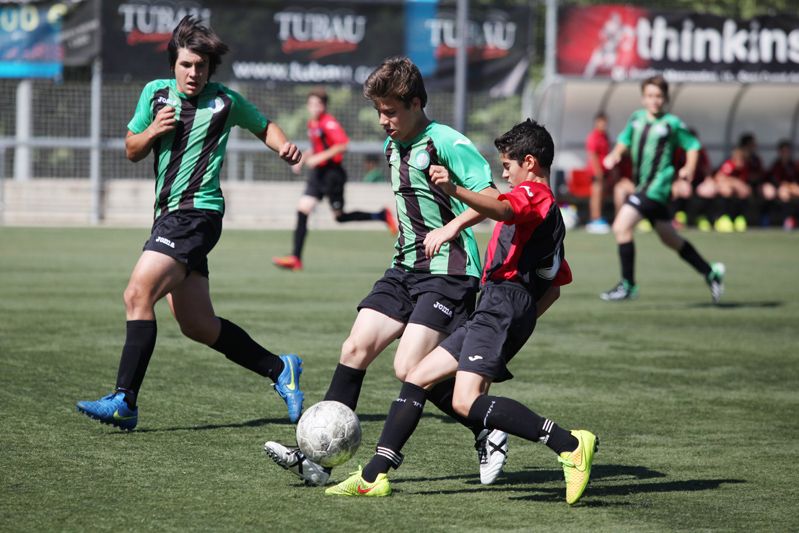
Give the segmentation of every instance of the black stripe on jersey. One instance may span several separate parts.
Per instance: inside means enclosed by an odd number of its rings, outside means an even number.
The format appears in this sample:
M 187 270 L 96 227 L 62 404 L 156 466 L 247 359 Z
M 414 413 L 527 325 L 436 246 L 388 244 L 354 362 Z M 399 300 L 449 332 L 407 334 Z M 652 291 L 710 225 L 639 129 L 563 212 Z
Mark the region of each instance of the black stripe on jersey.
M 662 125 L 666 127 L 666 134 L 660 138 L 656 147 L 650 173 L 647 179 L 644 191 L 648 190 L 652 184 L 656 175 L 657 175 L 659 169 L 660 163 L 669 140 L 671 132 L 671 126 L 666 123 Z
M 399 251 L 396 260 L 397 263 L 401 264 L 404 260 L 404 251 L 405 237 L 404 232 L 400 229 L 397 242 L 396 247 Z M 385 155 L 387 162 L 390 166 L 391 157 L 393 152 L 392 144 L 389 143 L 385 151 Z
M 466 273 L 467 254 L 463 246 L 463 240 L 460 236 L 449 242 L 448 272 L 455 273 Z M 451 208 L 450 197 L 431 182 L 430 189 L 439 207 L 439 211 L 443 227 L 454 219 L 455 215 Z M 440 164 L 436 148 L 432 140 L 428 140 L 427 145 L 425 149 L 428 153 L 430 157 L 430 165 L 436 165 Z M 426 174 L 429 182 L 429 166 Z
M 213 114 L 210 121 L 199 157 L 192 173 L 189 179 L 188 185 L 181 195 L 181 199 L 179 205 L 180 209 L 190 209 L 194 207 L 194 196 L 200 188 L 213 152 L 215 151 L 217 147 L 231 109 L 232 101 L 224 92 L 218 91 L 216 97 L 221 98 L 224 104 L 223 109 Z
M 185 153 L 195 117 L 197 98 L 186 100 L 182 103 L 180 115 L 179 119 L 176 124 L 170 158 L 161 191 L 158 198 L 157 209 L 168 210 L 168 202 L 171 192 L 171 188 L 177 176 L 181 166 L 182 159 Z
M 154 93 L 151 101 L 152 117 L 154 118 L 161 109 L 166 106 L 165 102 L 169 96 L 169 88 L 163 88 Z M 154 154 L 153 163 L 153 168 L 154 176 L 158 176 L 158 170 L 159 156 L 161 149 L 161 137 L 158 137 L 153 144 L 153 150 Z
M 643 163 L 643 155 L 644 149 L 651 124 L 646 124 L 643 130 L 639 139 L 638 145 L 637 158 L 637 163 L 634 167 L 634 178 L 633 182 L 636 184 L 640 183 L 641 174 L 640 173 L 640 169 Z
M 419 201 L 413 191 L 411 182 L 409 162 L 412 151 L 412 145 L 404 149 L 400 148 L 399 189 L 405 203 L 407 216 L 411 223 L 414 234 L 416 255 L 414 263 L 414 268 L 419 268 L 425 270 L 429 269 L 430 261 L 424 255 L 424 246 L 423 242 L 428 230 L 424 222 Z M 398 257 L 397 262 L 402 259 Z M 402 192 L 407 190 L 407 194 Z

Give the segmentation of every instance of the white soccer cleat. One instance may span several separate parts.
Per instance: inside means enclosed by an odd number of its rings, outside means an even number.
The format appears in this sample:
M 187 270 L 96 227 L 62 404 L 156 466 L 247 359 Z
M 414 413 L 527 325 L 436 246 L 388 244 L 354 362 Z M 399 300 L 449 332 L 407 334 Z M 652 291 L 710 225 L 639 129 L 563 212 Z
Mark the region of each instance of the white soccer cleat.
M 302 452 L 297 448 L 290 448 L 276 442 L 268 441 L 264 445 L 264 451 L 276 464 L 293 473 L 305 481 L 306 485 L 322 486 L 328 483 L 330 475 L 331 469 L 323 467 L 306 458 Z
M 483 429 L 476 439 L 475 448 L 477 450 L 480 469 L 480 479 L 482 484 L 489 485 L 495 481 L 501 472 L 507 460 L 508 446 L 508 436 L 505 432 L 498 430 Z

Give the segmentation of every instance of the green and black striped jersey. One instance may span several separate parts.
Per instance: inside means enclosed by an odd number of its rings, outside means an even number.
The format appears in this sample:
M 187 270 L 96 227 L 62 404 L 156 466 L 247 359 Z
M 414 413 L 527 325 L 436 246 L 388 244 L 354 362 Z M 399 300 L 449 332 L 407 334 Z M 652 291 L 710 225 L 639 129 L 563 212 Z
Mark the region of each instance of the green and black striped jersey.
M 645 193 L 647 197 L 662 204 L 667 204 L 670 198 L 675 171 L 673 163 L 674 150 L 678 145 L 685 150 L 699 150 L 701 145 L 698 139 L 688 131 L 684 123 L 676 116 L 668 113 L 652 118 L 645 109 L 634 111 L 617 141 L 629 148 L 633 165 L 633 180 L 637 185 L 637 191 Z
M 400 229 L 395 245 L 394 266 L 410 272 L 438 274 L 480 276 L 481 268 L 478 247 L 471 227 L 463 231 L 457 238 L 441 247 L 440 251 L 430 259 L 425 257 L 423 240 L 431 230 L 442 227 L 468 208 L 464 203 L 447 195 L 430 181 L 429 172 L 430 165 L 442 165 L 448 169 L 453 182 L 473 191 L 480 191 L 492 185 L 490 166 L 467 137 L 447 126 L 432 121 L 416 138 L 407 143 L 401 143 L 388 138 L 384 147 L 387 160 L 390 167 L 392 187 L 395 197 Z
M 262 134 L 269 122 L 256 107 L 239 94 L 219 83 L 208 83 L 200 94 L 191 98 L 178 91 L 175 79 L 152 80 L 143 89 L 134 115 L 127 127 L 134 135 L 143 132 L 152 122 L 158 111 L 167 105 L 176 109 L 176 129 L 158 138 L 153 144 L 156 200 L 154 207 L 156 217 L 166 212 L 182 209 L 207 209 L 224 213 L 224 202 L 219 179 L 230 129 L 238 125 L 256 134 Z

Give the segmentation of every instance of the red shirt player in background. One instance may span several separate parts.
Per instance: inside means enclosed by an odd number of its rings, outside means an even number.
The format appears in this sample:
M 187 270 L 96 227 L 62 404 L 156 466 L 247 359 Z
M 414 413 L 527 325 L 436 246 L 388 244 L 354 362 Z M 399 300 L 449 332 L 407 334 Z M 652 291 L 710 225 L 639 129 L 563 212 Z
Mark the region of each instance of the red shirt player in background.
M 700 150 L 694 175 L 685 179 L 676 179 L 672 186 L 672 194 L 674 217 L 673 223 L 678 229 L 687 225 L 689 221 L 696 224 L 701 231 L 709 231 L 711 226 L 707 216 L 709 211 L 711 201 L 715 198 L 717 192 L 710 159 L 704 145 Z M 681 168 L 685 165 L 686 157 L 685 150 L 678 146 L 675 150 L 673 158 L 675 168 Z M 699 133 L 693 128 L 689 128 L 689 132 L 699 139 Z
M 311 155 L 305 154 L 300 162 L 292 168 L 298 174 L 304 166 L 311 169 L 304 192 L 297 205 L 297 222 L 293 239 L 293 250 L 291 255 L 273 258 L 273 262 L 277 267 L 293 271 L 302 270 L 302 253 L 307 233 L 307 220 L 321 199 L 327 196 L 336 222 L 364 221 L 373 220 L 385 222 L 392 233 L 397 234 L 397 224 L 392 212 L 387 207 L 375 212 L 353 211 L 344 213 L 344 187 L 347 180 L 347 175 L 342 165 L 344 154 L 350 141 L 346 132 L 335 118 L 327 112 L 328 95 L 324 89 L 318 88 L 310 92 L 307 99 L 307 109 L 310 117 L 307 124 L 309 138 L 311 145 Z
M 744 214 L 746 201 L 751 197 L 752 189 L 750 182 L 750 173 L 745 150 L 739 146 L 733 150 L 729 159 L 724 162 L 716 173 L 714 179 L 717 190 L 718 196 L 722 203 L 719 217 L 715 220 L 715 230 L 720 232 L 746 231 L 747 223 Z
M 799 204 L 799 169 L 792 156 L 792 147 L 789 140 L 781 140 L 778 144 L 778 154 L 768 173 L 768 180 L 763 185 L 764 198 L 769 187 L 775 190 L 775 195 L 779 198 L 784 230 L 792 230 L 796 227 Z
M 607 116 L 602 112 L 598 112 L 594 119 L 594 128 L 586 138 L 586 147 L 589 169 L 592 175 L 592 182 L 589 203 L 589 212 L 590 220 L 585 229 L 590 233 L 603 234 L 610 232 L 610 226 L 602 216 L 603 186 L 608 176 L 602 164 L 603 160 L 610 150 L 610 141 L 607 134 Z

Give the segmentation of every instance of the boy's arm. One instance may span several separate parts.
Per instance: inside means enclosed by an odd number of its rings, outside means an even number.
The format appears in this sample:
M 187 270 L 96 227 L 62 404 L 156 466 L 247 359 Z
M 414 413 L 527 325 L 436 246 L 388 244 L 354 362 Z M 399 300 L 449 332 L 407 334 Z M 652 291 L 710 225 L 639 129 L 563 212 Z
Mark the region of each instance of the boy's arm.
M 287 137 L 280 127 L 275 122 L 269 122 L 266 128 L 261 133 L 256 136 L 263 141 L 266 146 L 277 153 L 281 159 L 292 165 L 298 163 L 302 157 L 302 153 L 296 145 L 288 141 Z
M 129 130 L 125 139 L 126 157 L 133 162 L 137 162 L 144 158 L 149 154 L 156 139 L 176 128 L 175 109 L 169 106 L 165 106 L 159 110 L 151 124 L 145 129 L 139 133 L 135 133 Z
M 699 157 L 699 149 L 695 150 L 688 150 L 686 153 L 686 162 L 684 166 L 678 170 L 678 176 L 680 179 L 689 180 L 695 173 Z
M 551 306 L 560 296 L 560 286 L 552 285 L 545 292 L 537 302 L 537 318 L 540 318 Z
M 603 159 L 602 163 L 606 169 L 610 169 L 617 165 L 621 160 L 622 157 L 628 149 L 627 145 L 620 142 L 617 142 L 612 151 Z
M 469 208 L 455 218 L 443 227 L 432 230 L 426 235 L 424 242 L 426 258 L 431 258 L 437 253 L 444 244 L 455 239 L 461 231 L 474 225 L 484 220 L 485 216 L 473 209 Z M 478 196 L 483 196 L 495 198 L 499 195 L 498 191 L 491 186 L 477 193 L 472 193 Z
M 303 164 L 308 167 L 313 168 L 322 164 L 339 154 L 345 152 L 348 146 L 348 142 L 335 144 L 318 153 L 312 154 L 304 159 Z
M 454 184 L 450 179 L 448 170 L 442 166 L 434 165 L 430 167 L 430 177 L 434 184 L 441 188 L 446 193 L 462 201 L 471 207 L 475 211 L 486 217 L 499 221 L 508 221 L 512 219 L 514 214 L 512 207 L 509 201 L 505 200 L 497 200 L 498 194 L 484 194 L 485 190 L 478 193 Z M 492 191 L 496 192 L 493 188 Z

